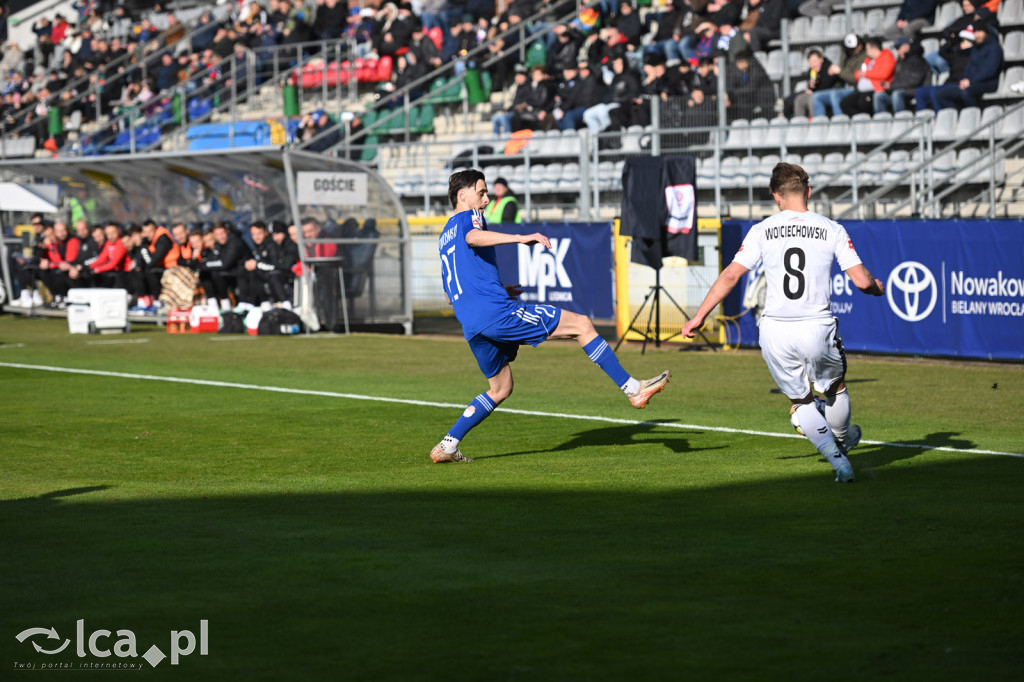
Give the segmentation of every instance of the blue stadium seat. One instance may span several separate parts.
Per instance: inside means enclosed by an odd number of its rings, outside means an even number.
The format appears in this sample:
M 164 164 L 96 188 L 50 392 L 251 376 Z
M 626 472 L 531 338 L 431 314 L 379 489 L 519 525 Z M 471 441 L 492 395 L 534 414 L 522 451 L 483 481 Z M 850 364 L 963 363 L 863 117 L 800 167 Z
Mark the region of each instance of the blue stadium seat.
M 212 111 L 213 106 L 212 101 L 208 98 L 194 98 L 188 101 L 188 118 L 190 121 L 200 119 L 208 116 Z
M 161 130 L 159 125 L 138 126 L 134 131 L 135 141 L 135 150 L 139 152 L 160 142 Z M 101 154 L 118 153 L 129 153 L 132 149 L 132 130 L 124 130 L 119 133 L 112 144 L 107 145 L 100 150 Z
M 232 147 L 249 147 L 270 145 L 270 125 L 263 121 L 241 121 L 234 124 L 232 136 L 232 125 L 228 123 L 197 124 L 189 127 L 187 134 L 189 150 L 218 149 Z

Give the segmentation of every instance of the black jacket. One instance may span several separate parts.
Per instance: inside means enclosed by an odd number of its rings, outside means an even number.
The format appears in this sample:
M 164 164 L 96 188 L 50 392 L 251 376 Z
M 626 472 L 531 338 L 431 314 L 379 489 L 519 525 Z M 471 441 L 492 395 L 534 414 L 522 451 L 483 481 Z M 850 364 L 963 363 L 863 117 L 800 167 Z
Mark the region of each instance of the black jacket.
M 557 87 L 556 96 L 556 104 L 564 111 L 573 109 L 582 106 L 579 100 L 582 82 L 578 75 L 570 80 L 561 82 Z
M 526 86 L 527 90 L 525 102 L 529 111 L 540 111 L 542 110 L 550 112 L 554 109 L 554 101 L 555 89 L 553 81 L 548 77 L 538 82 L 531 82 Z
M 547 58 L 547 72 L 550 74 L 561 74 L 562 70 L 567 66 L 576 64 L 580 47 L 583 41 L 581 36 L 572 29 L 567 29 L 565 34 L 569 38 L 566 42 L 557 39 L 550 49 Z
M 79 253 L 74 262 L 75 265 L 90 266 L 98 257 L 100 253 L 101 247 L 92 237 L 80 241 Z
M 254 244 L 249 257 L 256 261 L 256 269 L 265 273 L 271 273 L 280 269 L 278 265 L 280 260 L 279 247 L 269 236 L 260 244 Z
M 590 107 L 605 101 L 608 89 L 598 71 L 591 71 L 590 77 L 584 78 L 580 78 L 577 90 L 577 106 Z
M 658 27 L 653 37 L 652 42 L 657 42 L 672 39 L 674 34 L 681 34 L 683 22 L 685 18 L 685 12 L 680 8 L 673 7 L 673 8 L 663 13 L 658 20 Z
M 628 15 L 621 15 L 616 18 L 615 25 L 621 34 L 626 37 L 628 44 L 639 45 L 643 32 L 642 25 L 638 14 L 635 10 Z
M 213 247 L 203 254 L 202 268 L 208 271 L 232 273 L 236 271 L 244 258 L 246 250 L 243 242 L 233 234 L 229 234 L 228 240 L 222 245 L 215 242 Z
M 149 243 L 148 240 L 144 243 L 141 254 L 148 267 L 163 268 L 163 263 L 164 259 L 174 246 L 173 239 L 165 234 L 161 234 L 156 241 L 153 252 L 150 252 L 147 247 Z
M 889 87 L 890 92 L 901 91 L 913 92 L 916 88 L 930 83 L 931 69 L 928 63 L 923 59 L 923 48 L 915 42 L 910 48 L 908 54 L 897 62 L 892 80 Z
M 634 100 L 641 92 L 641 86 L 639 75 L 632 69 L 627 67 L 621 74 L 616 74 L 613 79 L 610 88 L 611 98 L 611 102 L 617 103 L 623 106 L 631 106 Z
M 299 261 L 299 252 L 297 244 L 288 237 L 286 237 L 281 244 L 277 245 L 277 260 L 275 264 L 276 269 L 286 272 L 290 272 L 292 267 Z
M 531 82 L 529 81 L 521 86 L 516 85 L 516 88 L 511 105 L 509 107 L 508 111 L 521 111 L 527 109 L 529 106 L 528 97 L 531 92 Z
M 818 73 L 816 78 L 812 77 L 810 69 L 806 72 L 805 77 L 807 81 L 807 89 L 814 91 L 821 91 L 833 88 L 841 84 L 838 77 L 829 73 L 829 68 L 833 65 L 827 57 L 823 57 L 823 61 L 822 66 Z

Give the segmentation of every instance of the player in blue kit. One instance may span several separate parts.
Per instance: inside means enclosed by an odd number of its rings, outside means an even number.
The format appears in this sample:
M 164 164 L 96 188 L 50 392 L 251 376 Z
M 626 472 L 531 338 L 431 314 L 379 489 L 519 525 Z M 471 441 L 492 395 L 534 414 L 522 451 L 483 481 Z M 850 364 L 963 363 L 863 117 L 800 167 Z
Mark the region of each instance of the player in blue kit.
M 445 292 L 480 368 L 489 382 L 489 389 L 475 398 L 443 439 L 429 454 L 434 463 L 473 461 L 460 453 L 459 443 L 469 431 L 485 419 L 514 390 L 510 362 L 515 360 L 520 344 L 538 345 L 548 338 L 575 338 L 593 362 L 601 368 L 629 398 L 635 408 L 644 408 L 651 397 L 662 390 L 669 381 L 670 372 L 666 371 L 651 379 L 638 381 L 623 369 L 611 348 L 597 333 L 589 318 L 554 306 L 522 303 L 515 299 L 521 293 L 517 285 L 503 286 L 499 280 L 494 247 L 501 244 L 552 245 L 544 234 L 516 235 L 488 231 L 482 213 L 489 201 L 484 174 L 477 170 L 462 170 L 450 176 L 449 199 L 456 213 L 448 221 L 439 239 L 439 251 Z

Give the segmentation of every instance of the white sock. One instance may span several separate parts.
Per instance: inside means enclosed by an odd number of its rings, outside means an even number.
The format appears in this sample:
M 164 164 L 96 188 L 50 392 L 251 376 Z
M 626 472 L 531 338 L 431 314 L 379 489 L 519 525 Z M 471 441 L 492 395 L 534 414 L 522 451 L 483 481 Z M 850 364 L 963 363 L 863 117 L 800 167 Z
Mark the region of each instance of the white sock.
M 840 441 L 845 441 L 851 418 L 851 410 L 850 401 L 847 390 L 845 388 L 834 396 L 826 396 L 826 402 L 825 417 L 835 437 Z
M 452 454 L 457 450 L 460 439 L 455 438 L 449 434 L 443 438 L 440 444 L 442 450 L 447 454 Z
M 635 395 L 639 392 L 640 384 L 638 380 L 632 377 L 629 378 L 629 379 L 621 388 L 626 395 L 631 396 Z
M 818 411 L 815 405 L 811 402 L 800 405 L 795 411 L 802 430 L 808 439 L 832 466 L 834 470 L 838 470 L 843 464 L 847 464 L 848 460 L 837 447 L 834 435 L 825 419 Z

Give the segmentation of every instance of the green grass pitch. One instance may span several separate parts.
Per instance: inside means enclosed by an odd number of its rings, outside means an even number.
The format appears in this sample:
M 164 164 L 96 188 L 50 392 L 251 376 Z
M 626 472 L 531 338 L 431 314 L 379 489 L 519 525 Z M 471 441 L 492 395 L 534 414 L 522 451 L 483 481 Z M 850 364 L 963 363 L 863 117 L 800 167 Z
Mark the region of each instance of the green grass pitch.
M 126 336 L 70 336 L 63 321 L 0 318 L 0 618 L 0 680 L 19 663 L 141 662 L 141 658 L 77 656 L 74 630 L 131 630 L 141 656 L 152 644 L 168 655 L 171 631 L 198 630 L 208 620 L 208 652 L 143 667 L 148 678 L 186 680 L 1024 680 L 1024 458 L 976 452 L 1024 453 L 1024 367 L 852 357 L 848 376 L 855 418 L 868 441 L 852 454 L 857 484 L 833 484 L 830 469 L 805 440 L 714 430 L 710 427 L 791 434 L 787 401 L 777 393 L 758 353 L 621 349 L 622 364 L 639 378 L 672 369 L 670 386 L 639 413 L 573 343 L 524 348 L 514 366 L 517 389 L 503 408 L 609 418 L 618 422 L 497 411 L 463 442 L 473 464 L 433 466 L 427 456 L 461 409 L 316 395 L 317 391 L 464 405 L 487 387 L 462 339 L 371 335 L 249 338 L 139 330 Z M 286 392 L 12 368 L 12 363 L 297 389 Z M 19 643 L 15 635 L 33 627 L 54 628 L 70 646 L 54 656 L 35 652 L 60 642 L 37 635 Z M 78 672 L 75 677 L 110 679 L 111 672 Z M 112 649 L 118 635 L 97 641 Z

